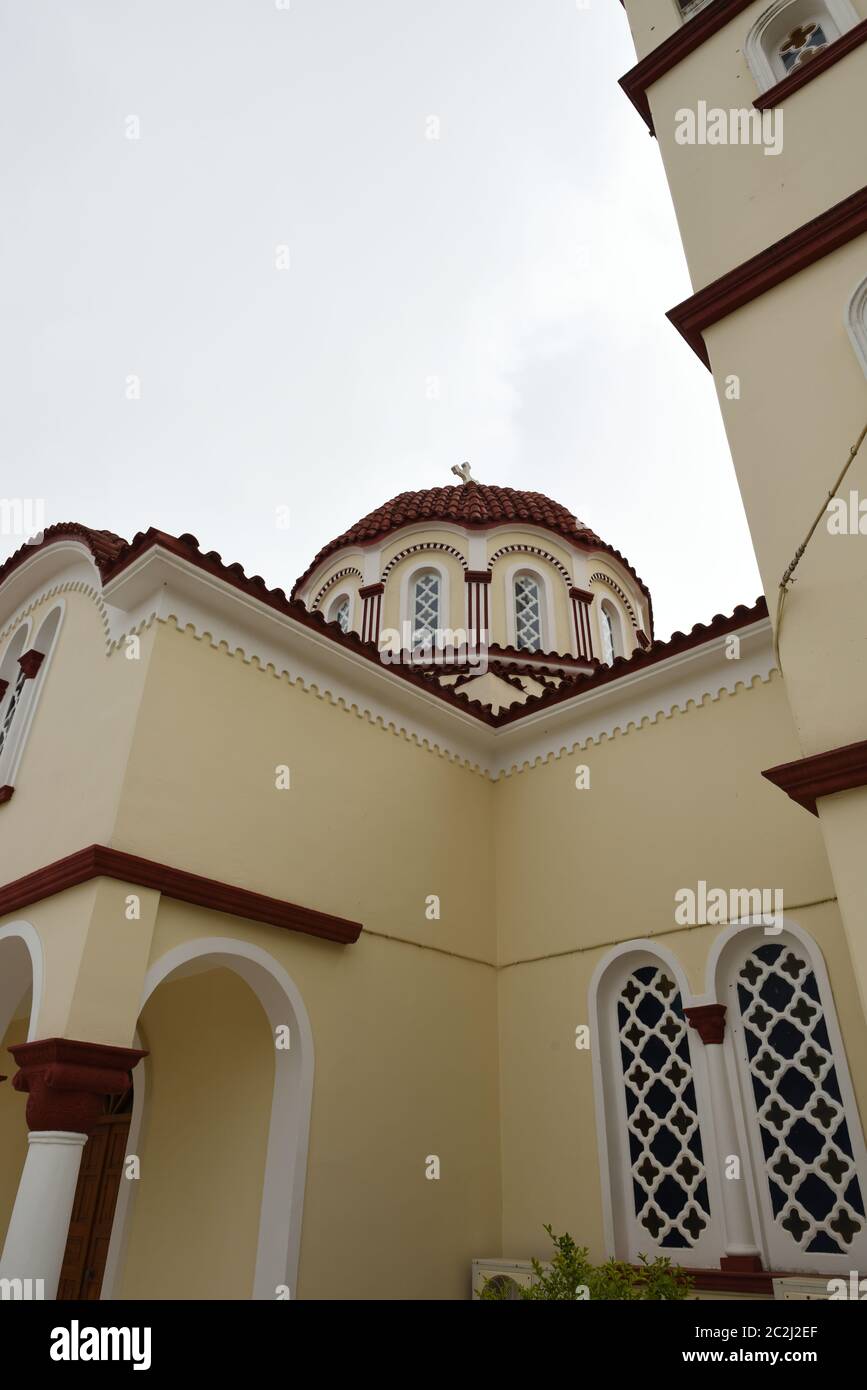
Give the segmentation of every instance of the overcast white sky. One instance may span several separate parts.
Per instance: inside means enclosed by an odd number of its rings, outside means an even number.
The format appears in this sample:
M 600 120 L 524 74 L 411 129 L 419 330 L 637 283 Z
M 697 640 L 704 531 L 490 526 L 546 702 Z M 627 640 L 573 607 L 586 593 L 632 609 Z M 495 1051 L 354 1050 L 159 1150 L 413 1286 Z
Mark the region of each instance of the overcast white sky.
M 128 536 L 150 525 L 187 532 L 286 591 L 320 546 L 397 491 L 452 483 L 451 464 L 469 459 L 479 480 L 541 491 L 561 501 L 628 557 L 653 592 L 659 637 L 756 598 L 761 588 L 710 376 L 663 316 L 691 291 L 658 150 L 616 81 L 635 60 L 625 14 L 614 0 L 459 0 L 226 0 L 1 0 L 0 147 L 2 151 L 2 496 L 45 498 L 46 522 L 75 519 Z M 127 400 L 128 376 L 140 376 L 141 399 Z M 288 531 L 274 524 L 280 506 L 291 508 Z M 289 246 L 290 269 L 276 268 L 279 246 Z M 127 139 L 130 115 L 139 118 L 140 139 Z M 5 557 L 21 540 L 0 536 Z

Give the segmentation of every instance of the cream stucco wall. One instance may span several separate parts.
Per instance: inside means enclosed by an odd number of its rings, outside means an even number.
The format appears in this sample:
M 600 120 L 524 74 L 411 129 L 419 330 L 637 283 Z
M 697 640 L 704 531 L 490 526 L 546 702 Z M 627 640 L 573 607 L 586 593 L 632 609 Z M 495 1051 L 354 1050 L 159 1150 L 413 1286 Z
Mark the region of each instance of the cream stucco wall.
M 719 927 L 675 928 L 675 891 L 703 879 L 709 886 L 782 888 L 786 915 L 813 934 L 826 958 L 862 1117 L 867 1115 L 867 1034 L 818 823 L 760 778 L 761 767 L 796 756 L 797 748 L 780 680 L 776 678 L 600 742 L 497 784 L 497 898 L 500 933 L 499 1010 L 503 1165 L 503 1254 L 517 1259 L 546 1253 L 545 1222 L 569 1231 L 598 1258 L 604 1253 L 591 1052 L 575 1049 L 575 1029 L 588 1021 L 588 986 L 598 962 L 614 944 L 650 936 L 675 953 L 697 995 L 705 990 L 705 965 Z M 590 790 L 576 790 L 575 769 L 579 763 L 590 768 Z

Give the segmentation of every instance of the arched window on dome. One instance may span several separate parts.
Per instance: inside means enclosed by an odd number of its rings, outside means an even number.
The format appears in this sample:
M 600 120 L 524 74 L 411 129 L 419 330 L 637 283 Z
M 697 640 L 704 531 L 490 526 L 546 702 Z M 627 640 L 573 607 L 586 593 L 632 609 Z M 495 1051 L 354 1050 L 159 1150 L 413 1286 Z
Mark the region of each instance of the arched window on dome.
M 543 644 L 542 609 L 540 588 L 536 577 L 529 573 L 519 573 L 514 579 L 514 598 L 516 645 L 519 649 L 536 652 L 542 649 Z
M 602 659 L 605 664 L 613 664 L 615 657 L 624 655 L 622 628 L 619 615 L 610 600 L 602 599 L 600 606 L 600 618 Z
M 777 0 L 760 17 L 748 35 L 745 46 L 746 57 L 761 92 L 769 90 L 789 75 L 811 62 L 832 43 L 861 21 L 849 0 Z
M 813 1269 L 840 1272 L 867 1267 L 867 1155 L 828 978 L 818 949 L 804 931 L 788 930 L 770 937 L 759 925 L 736 930 L 721 952 L 717 975 L 718 999 L 727 1002 L 727 1021 L 758 1194 L 767 1256 L 772 1268 Z
M 866 376 L 867 374 L 867 276 L 854 291 L 847 308 L 846 320 L 849 333 L 856 355 Z
M 710 1099 L 703 1046 L 687 1023 L 682 1002 L 686 981 L 670 960 L 638 941 L 620 946 L 597 968 L 590 990 L 596 1108 L 608 1247 L 618 1259 L 636 1261 L 639 1256 L 675 1255 L 678 1262 L 697 1267 L 718 1265 L 723 1236 L 719 1215 L 719 1183 L 710 1117 Z
M 342 632 L 346 633 L 349 629 L 351 614 L 351 598 L 349 594 L 343 593 L 336 596 L 332 601 L 328 610 L 328 621 L 337 622 Z
M 411 602 L 412 641 L 413 647 L 433 642 L 437 633 L 441 628 L 442 589 L 441 576 L 437 570 L 427 569 L 416 574 L 413 580 Z

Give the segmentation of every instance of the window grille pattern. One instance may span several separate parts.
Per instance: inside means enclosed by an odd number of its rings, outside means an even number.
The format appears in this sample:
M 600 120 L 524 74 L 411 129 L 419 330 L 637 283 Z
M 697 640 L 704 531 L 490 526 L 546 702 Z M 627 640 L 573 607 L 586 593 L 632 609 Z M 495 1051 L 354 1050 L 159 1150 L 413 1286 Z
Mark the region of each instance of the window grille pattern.
M 334 619 L 338 624 L 342 632 L 347 632 L 349 624 L 350 606 L 349 598 L 345 597 L 339 604 L 334 613 Z
M 27 677 L 23 669 L 18 674 L 16 682 L 7 704 L 0 726 L 0 755 L 2 753 L 7 741 L 22 694 Z
M 754 1104 L 765 1157 L 765 1171 L 774 1219 L 805 1253 L 845 1254 L 864 1225 L 864 1202 L 821 999 L 814 972 L 795 950 L 780 942 L 757 946 L 745 960 L 737 978 L 737 991 Z
M 645 965 L 632 972 L 620 994 L 617 1006 L 618 1031 L 625 1090 L 632 1188 L 636 1219 L 658 1246 L 670 1249 L 692 1248 L 710 1222 L 710 1208 L 694 1081 L 690 1060 L 687 1025 L 678 988 L 661 966 Z
M 779 51 L 780 57 L 787 72 L 808 62 L 827 46 L 829 41 L 824 29 L 817 21 L 798 26 L 789 33 L 780 45 Z
M 516 579 L 514 589 L 515 595 L 516 643 L 522 650 L 539 651 L 542 645 L 541 608 L 539 586 L 531 576 L 521 575 Z
M 615 645 L 612 618 L 607 608 L 603 605 L 600 611 L 601 615 L 601 625 L 603 656 L 603 663 L 608 664 L 613 664 L 615 653 Z
M 426 572 L 416 580 L 414 588 L 413 617 L 413 643 L 416 645 L 433 639 L 439 627 L 440 591 L 440 576 L 433 572 Z

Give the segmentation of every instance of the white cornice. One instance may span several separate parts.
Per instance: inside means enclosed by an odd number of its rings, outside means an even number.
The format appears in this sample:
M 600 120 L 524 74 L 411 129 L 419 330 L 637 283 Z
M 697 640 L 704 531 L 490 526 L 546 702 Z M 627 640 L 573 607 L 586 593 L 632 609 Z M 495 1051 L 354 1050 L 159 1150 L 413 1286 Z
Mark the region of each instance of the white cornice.
M 108 650 L 154 621 L 175 622 L 180 628 L 289 679 L 368 719 L 496 779 L 670 713 L 770 677 L 774 664 L 770 622 L 764 618 L 737 629 L 741 652 L 737 661 L 726 658 L 731 634 L 718 636 L 553 705 L 523 715 L 520 720 L 497 729 L 355 651 L 161 547 L 149 549 L 101 589 L 98 573 L 83 545 L 71 540 L 37 553 L 3 584 L 0 619 L 22 608 L 52 581 L 77 590 L 99 605 L 106 623 Z

